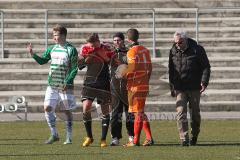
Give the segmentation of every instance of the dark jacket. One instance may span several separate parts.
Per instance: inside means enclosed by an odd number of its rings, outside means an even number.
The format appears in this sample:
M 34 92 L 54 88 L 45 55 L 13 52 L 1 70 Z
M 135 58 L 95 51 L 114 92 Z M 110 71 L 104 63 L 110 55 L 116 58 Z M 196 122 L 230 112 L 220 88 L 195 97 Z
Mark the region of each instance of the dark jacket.
M 115 50 L 115 54 L 112 59 L 110 66 L 111 66 L 111 91 L 115 98 L 120 100 L 126 104 L 128 103 L 127 92 L 127 87 L 126 89 L 127 84 L 127 80 L 125 79 L 118 79 L 115 77 L 115 73 L 117 69 L 118 66 L 114 60 L 115 58 L 119 60 L 121 64 L 127 64 L 127 54 L 128 48 L 124 47 L 124 48 L 117 49 Z
M 197 42 L 192 39 L 188 38 L 187 40 L 188 46 L 186 50 L 184 51 L 177 49 L 175 43 L 172 47 L 170 51 L 169 58 L 169 79 L 171 90 L 177 90 L 181 91 L 192 90 L 197 90 L 201 89 L 201 83 L 207 87 L 208 83 L 209 83 L 210 73 L 210 66 L 208 58 L 205 51 L 203 47 L 197 44 Z

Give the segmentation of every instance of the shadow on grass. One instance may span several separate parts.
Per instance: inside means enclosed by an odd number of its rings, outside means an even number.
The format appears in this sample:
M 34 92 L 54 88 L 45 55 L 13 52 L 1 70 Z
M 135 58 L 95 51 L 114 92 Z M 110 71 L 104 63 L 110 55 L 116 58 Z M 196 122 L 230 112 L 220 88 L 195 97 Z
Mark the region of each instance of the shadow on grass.
M 0 141 L 31 141 L 40 140 L 42 139 L 30 138 L 32 139 L 24 138 L 3 138 L 5 139 L 0 139 Z
M 240 146 L 240 142 L 238 141 L 239 142 L 235 141 L 203 141 L 205 142 L 202 141 L 200 142 L 198 142 L 200 143 L 196 145 L 199 146 Z
M 201 141 L 195 146 L 210 146 L 208 147 L 215 146 L 240 146 L 240 142 L 234 141 Z M 181 146 L 180 143 L 168 142 L 164 142 L 166 143 L 156 143 L 152 146 Z
M 164 146 L 180 146 L 180 143 L 156 143 L 152 146 L 154 147 L 155 146 L 161 146 L 159 147 Z
M 0 139 L 1 143 L 0 142 L 0 146 L 9 145 L 14 146 L 29 145 L 45 145 L 44 143 L 42 144 L 36 143 L 36 141 L 43 141 L 43 139 L 29 138 L 9 138 L 3 139 L 4 138 Z M 21 141 L 27 141 L 27 143 L 22 142 L 21 144 Z M 14 141 L 16 143 L 11 143 Z M 35 143 L 32 143 L 33 142 Z
M 9 146 L 7 145 L 12 146 L 23 146 L 23 145 L 27 146 L 32 145 L 30 146 L 35 145 L 47 145 L 43 143 L 44 144 L 34 143 L 14 143 L 16 144 L 12 143 L 3 143 L 5 144 L 0 144 L 0 146 Z
M 0 154 L 0 158 L 3 157 L 35 157 L 44 156 L 42 157 L 47 156 L 78 156 L 89 155 L 89 153 L 78 153 L 80 154 L 72 153 L 50 153 L 52 154 L 48 153 L 44 154 L 45 153 L 38 153 L 36 154 Z M 102 153 L 91 153 L 91 155 L 108 155 L 112 153 L 104 153 L 100 152 Z

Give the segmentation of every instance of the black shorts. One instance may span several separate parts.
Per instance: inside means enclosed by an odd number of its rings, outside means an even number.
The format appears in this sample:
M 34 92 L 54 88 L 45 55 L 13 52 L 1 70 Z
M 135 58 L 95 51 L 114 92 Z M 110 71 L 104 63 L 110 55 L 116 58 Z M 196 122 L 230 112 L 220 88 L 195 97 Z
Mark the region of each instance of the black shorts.
M 105 85 L 97 88 L 89 86 L 87 86 L 85 85 L 82 90 L 82 101 L 87 100 L 87 99 L 90 100 L 94 101 L 95 97 L 97 99 L 97 103 L 100 104 L 106 104 L 111 103 L 111 98 L 110 85 Z

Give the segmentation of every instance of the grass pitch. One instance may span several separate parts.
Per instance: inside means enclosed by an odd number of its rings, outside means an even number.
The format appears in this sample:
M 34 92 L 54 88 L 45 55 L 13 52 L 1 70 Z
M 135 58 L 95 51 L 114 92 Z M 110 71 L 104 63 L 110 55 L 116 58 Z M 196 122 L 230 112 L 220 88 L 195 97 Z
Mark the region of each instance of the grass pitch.
M 167 160 L 236 160 L 240 160 L 240 120 L 210 121 L 203 120 L 202 123 L 198 146 L 184 147 L 179 146 L 179 142 L 178 137 L 176 123 L 175 121 L 152 121 L 151 126 L 156 145 L 149 147 L 141 147 L 125 148 L 121 146 L 101 148 L 99 146 L 100 133 L 101 133 L 99 121 L 94 122 L 93 127 L 94 136 L 95 140 L 92 146 L 85 148 L 81 147 L 82 142 L 85 132 L 82 122 L 75 122 L 74 127 L 74 136 L 72 145 L 63 145 L 65 138 L 65 131 L 64 122 L 58 122 L 58 128 L 60 135 L 60 141 L 50 145 L 45 145 L 44 142 L 49 136 L 49 131 L 46 122 L 4 122 L 0 123 L 0 160 L 86 160 L 105 160 L 109 159 L 114 160 L 160 160 L 158 159 Z M 121 143 L 127 142 L 126 131 L 124 127 L 123 135 L 124 137 L 121 141 Z M 144 139 L 144 134 L 142 132 L 141 144 Z M 110 141 L 110 134 L 108 134 L 108 144 Z

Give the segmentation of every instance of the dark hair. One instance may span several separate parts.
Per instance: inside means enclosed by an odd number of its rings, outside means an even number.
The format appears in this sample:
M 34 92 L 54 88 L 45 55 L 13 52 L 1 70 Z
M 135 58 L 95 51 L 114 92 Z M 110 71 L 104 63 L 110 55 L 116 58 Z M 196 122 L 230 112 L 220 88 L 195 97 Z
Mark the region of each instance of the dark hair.
M 128 39 L 133 41 L 136 42 L 137 42 L 139 37 L 139 33 L 137 29 L 132 28 L 127 31 L 127 35 Z
M 61 35 L 67 36 L 67 29 L 63 26 L 59 24 L 57 24 L 53 29 L 53 31 L 58 31 L 60 34 Z
M 113 37 L 113 38 L 118 37 L 122 40 L 124 41 L 125 38 L 123 33 L 122 32 L 118 32 L 114 34 Z
M 91 33 L 86 40 L 87 42 L 92 43 L 99 41 L 99 37 L 97 33 Z

